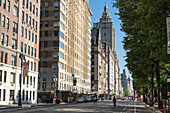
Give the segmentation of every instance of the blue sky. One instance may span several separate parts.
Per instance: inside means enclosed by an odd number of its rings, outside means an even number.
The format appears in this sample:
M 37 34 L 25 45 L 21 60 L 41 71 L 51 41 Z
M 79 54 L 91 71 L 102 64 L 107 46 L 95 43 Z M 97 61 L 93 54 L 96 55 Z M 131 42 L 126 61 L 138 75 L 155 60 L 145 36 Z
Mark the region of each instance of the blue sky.
M 106 2 L 110 13 L 110 15 L 114 24 L 115 30 L 116 34 L 115 32 L 116 37 L 115 41 L 116 45 L 115 44 L 116 48 L 116 51 L 118 56 L 120 71 L 122 74 L 124 68 L 125 69 L 126 69 L 128 77 L 129 76 L 131 76 L 128 71 L 127 67 L 125 67 L 126 64 L 124 56 L 126 56 L 126 53 L 123 48 L 123 44 L 122 42 L 123 38 L 125 35 L 125 33 L 120 30 L 121 28 L 120 23 L 122 22 L 118 19 L 119 17 L 119 16 L 114 14 L 118 12 L 118 9 L 112 7 L 113 0 L 89 0 L 89 6 L 93 14 L 91 18 L 92 20 L 91 26 L 92 25 L 93 27 L 93 23 L 98 22 L 99 22 L 99 21 L 102 16 L 103 11 L 104 11 L 105 2 Z M 95 20 L 96 17 L 96 22 Z

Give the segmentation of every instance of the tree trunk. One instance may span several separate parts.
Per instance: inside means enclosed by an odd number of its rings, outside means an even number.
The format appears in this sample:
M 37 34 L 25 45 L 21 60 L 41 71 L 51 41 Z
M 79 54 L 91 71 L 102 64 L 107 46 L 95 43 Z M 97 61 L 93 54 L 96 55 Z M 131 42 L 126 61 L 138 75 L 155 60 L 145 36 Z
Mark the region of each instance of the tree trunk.
M 154 98 L 153 94 L 154 96 L 154 72 L 152 72 L 151 80 L 152 84 L 151 89 L 151 105 L 152 107 L 154 103 L 153 99 L 154 100 L 153 96 Z M 152 66 L 152 71 L 153 69 L 153 64 Z
M 161 92 L 160 89 L 160 74 L 159 65 L 159 61 L 157 59 L 156 64 L 156 74 L 157 88 L 157 96 L 158 104 L 158 108 L 161 109 L 163 108 L 162 103 L 160 92 Z

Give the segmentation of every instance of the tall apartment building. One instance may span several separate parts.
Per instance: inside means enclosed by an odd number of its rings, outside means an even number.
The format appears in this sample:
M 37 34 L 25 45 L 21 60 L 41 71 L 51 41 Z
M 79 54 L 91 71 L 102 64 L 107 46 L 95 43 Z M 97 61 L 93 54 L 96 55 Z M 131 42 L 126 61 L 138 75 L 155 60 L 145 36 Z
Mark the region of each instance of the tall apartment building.
M 25 56 L 25 60 L 30 63 L 29 64 L 29 68 L 28 77 L 22 77 L 22 103 L 36 103 L 37 92 L 38 70 L 38 63 L 39 57 L 38 59 L 39 43 L 39 15 L 40 0 L 0 0 L 0 36 L 1 34 L 0 41 L 0 104 L 3 104 L 18 103 L 18 96 L 20 88 L 19 81 L 20 81 L 21 71 L 21 60 L 19 57 L 22 52 Z
M 108 4 L 105 4 L 104 9 L 104 11 L 101 18 L 100 17 L 100 22 L 94 23 L 93 26 L 95 29 L 102 29 L 100 30 L 101 42 L 102 44 L 106 44 L 107 42 L 108 48 L 107 46 L 108 50 L 107 52 L 108 56 L 107 54 L 108 60 L 107 59 L 108 67 L 108 76 L 107 74 L 108 80 L 108 86 L 107 90 L 108 94 L 114 93 L 114 92 L 116 89 L 115 83 L 116 77 L 116 71 L 117 67 L 116 69 L 117 63 L 117 57 L 115 49 L 115 32 L 114 25 L 112 21 L 112 17 L 111 19 L 109 12 L 107 5 Z
M 121 73 L 121 78 L 122 82 L 121 80 L 122 87 L 125 89 L 128 89 L 127 84 L 127 77 L 126 70 L 124 69 L 122 75 Z
M 41 26 L 40 35 L 40 62 L 39 66 L 40 70 L 39 71 L 40 75 L 38 84 L 40 85 L 38 89 L 40 98 L 46 97 L 50 91 L 54 91 L 54 95 L 57 91 L 57 96 L 63 100 L 63 101 L 67 101 L 67 97 L 69 96 L 70 92 L 80 94 L 86 94 L 90 93 L 91 77 L 91 25 L 90 25 L 92 13 L 88 6 L 90 0 L 41 0 L 41 17 L 40 28 Z M 73 78 L 77 80 L 76 86 L 73 86 Z

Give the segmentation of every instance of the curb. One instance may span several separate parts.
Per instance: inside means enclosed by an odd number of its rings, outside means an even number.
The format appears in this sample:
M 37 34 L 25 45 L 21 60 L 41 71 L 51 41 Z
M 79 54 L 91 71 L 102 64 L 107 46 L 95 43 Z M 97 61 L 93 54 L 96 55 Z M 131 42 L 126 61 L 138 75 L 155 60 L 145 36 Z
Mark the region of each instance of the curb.
M 162 112 L 158 109 L 156 109 L 153 107 L 151 107 L 143 102 L 142 102 L 145 106 L 156 113 L 164 113 Z

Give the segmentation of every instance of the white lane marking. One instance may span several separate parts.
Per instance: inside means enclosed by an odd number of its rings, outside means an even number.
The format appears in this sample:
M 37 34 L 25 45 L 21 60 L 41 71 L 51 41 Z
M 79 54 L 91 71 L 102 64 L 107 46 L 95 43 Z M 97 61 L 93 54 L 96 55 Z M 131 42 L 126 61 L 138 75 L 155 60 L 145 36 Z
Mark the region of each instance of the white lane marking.
M 134 113 L 136 113 L 136 104 L 135 102 Z

